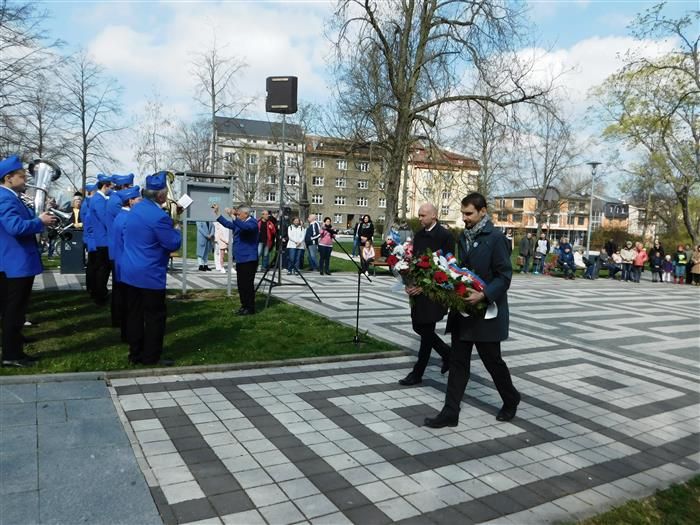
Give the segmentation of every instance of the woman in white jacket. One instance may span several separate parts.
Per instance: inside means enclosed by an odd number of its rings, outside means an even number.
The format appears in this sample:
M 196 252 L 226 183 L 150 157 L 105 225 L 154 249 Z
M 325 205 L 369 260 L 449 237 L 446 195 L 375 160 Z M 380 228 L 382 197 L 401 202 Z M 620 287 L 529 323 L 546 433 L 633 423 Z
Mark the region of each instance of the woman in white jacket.
M 214 222 L 215 236 L 215 252 L 214 256 L 215 258 L 216 270 L 223 274 L 225 272 L 229 239 L 229 230 L 218 222 Z
M 299 274 L 300 265 L 300 261 L 303 260 L 304 250 L 304 246 L 305 230 L 299 218 L 295 217 L 288 229 L 288 237 L 287 248 L 289 265 L 288 270 L 288 274 L 292 274 L 294 270 Z

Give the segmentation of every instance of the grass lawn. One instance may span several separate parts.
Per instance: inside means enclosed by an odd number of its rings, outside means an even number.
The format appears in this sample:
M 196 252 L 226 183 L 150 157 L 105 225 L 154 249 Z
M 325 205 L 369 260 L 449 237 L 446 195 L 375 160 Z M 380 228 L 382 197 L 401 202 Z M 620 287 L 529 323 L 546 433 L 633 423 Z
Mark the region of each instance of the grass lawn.
M 652 496 L 638 501 L 631 501 L 621 506 L 589 519 L 582 521 L 579 525 L 617 525 L 621 524 L 636 525 L 691 525 L 699 523 L 700 511 L 700 475 L 681 485 L 675 485 Z
M 222 290 L 202 290 L 190 293 L 183 300 L 177 292 L 168 293 L 168 315 L 164 357 L 175 359 L 177 366 L 247 362 L 398 350 L 394 345 L 372 339 L 358 349 L 351 343 L 337 343 L 352 340 L 354 329 L 272 298 L 270 308 L 263 310 L 264 296 L 258 297 L 259 314 L 239 318 L 232 313 L 240 307 L 237 296 L 228 298 Z M 102 371 L 144 368 L 127 364 L 127 346 L 120 341 L 118 330 L 110 326 L 109 307 L 98 308 L 89 299 L 85 292 L 34 292 L 32 296 L 28 317 L 35 325 L 24 330 L 25 335 L 39 340 L 26 346 L 26 352 L 41 358 L 36 367 L 20 370 L 0 367 L 0 375 L 89 371 Z

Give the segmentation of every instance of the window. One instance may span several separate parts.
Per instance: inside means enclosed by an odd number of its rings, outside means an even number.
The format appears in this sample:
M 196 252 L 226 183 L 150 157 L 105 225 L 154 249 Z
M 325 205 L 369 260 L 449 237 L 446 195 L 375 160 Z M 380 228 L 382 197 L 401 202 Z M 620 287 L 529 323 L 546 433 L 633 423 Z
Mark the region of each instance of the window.
M 347 184 L 347 182 L 346 178 L 342 177 L 340 177 L 335 179 L 335 187 L 338 188 L 346 188 Z
M 317 212 L 313 215 L 315 215 L 316 219 L 318 222 L 322 222 L 323 218 L 323 214 L 319 212 Z
M 312 204 L 323 204 L 323 195 L 321 194 L 313 194 L 312 197 Z
M 324 168 L 325 166 L 325 159 L 315 158 L 314 158 L 312 162 L 313 169 L 314 168 Z
M 276 184 L 276 174 L 272 173 L 273 174 L 267 174 L 266 179 L 266 183 L 269 184 Z
M 266 164 L 269 166 L 277 166 L 278 164 L 278 157 L 274 155 L 266 155 Z
M 342 223 L 342 214 L 334 214 L 334 221 L 332 221 L 336 224 L 338 224 Z
M 246 183 L 255 183 L 256 181 L 256 174 L 254 171 L 250 171 L 246 173 Z
M 289 174 L 285 176 L 286 181 L 286 185 L 297 185 L 298 183 L 298 179 L 297 174 Z
M 499 211 L 497 215 L 497 220 L 500 222 L 506 222 L 508 221 L 508 217 L 506 212 L 502 211 Z
M 369 181 L 365 179 L 363 180 L 358 180 L 358 189 L 362 189 L 367 190 L 369 187 Z
M 378 207 L 381 208 L 386 208 L 386 198 L 382 198 L 384 197 L 378 199 Z
M 225 153 L 224 154 L 224 160 L 227 162 L 234 162 L 235 160 L 235 156 L 236 156 L 234 152 L 227 152 Z
M 585 212 L 586 210 L 586 203 L 584 202 L 580 202 L 578 205 L 578 211 L 581 212 Z
M 313 176 L 312 181 L 313 186 L 323 186 L 324 184 L 324 177 L 322 176 Z
M 441 209 L 441 213 L 440 211 L 442 217 L 448 216 L 450 213 L 450 207 L 448 206 L 442 206 Z
M 581 216 L 577 217 L 577 224 L 580 226 L 584 225 L 585 221 L 585 217 Z
M 255 196 L 255 192 L 251 190 L 248 190 L 244 192 L 245 194 L 245 201 L 250 202 L 252 202 L 253 201 Z
M 364 161 L 357 163 L 358 170 L 361 172 L 369 172 L 369 163 L 370 162 Z
M 336 166 L 338 170 L 346 171 L 347 169 L 347 160 L 336 160 Z
M 512 216 L 512 222 L 514 223 L 518 223 L 522 222 L 523 218 L 523 214 L 521 213 L 513 213 Z
M 499 201 L 499 208 L 501 209 L 505 209 L 506 207 L 506 202 L 504 198 L 500 198 Z
M 258 157 L 257 154 L 247 154 L 247 164 L 252 165 L 257 165 L 258 161 Z
M 442 200 L 447 200 L 451 199 L 451 192 L 447 190 L 443 190 L 442 193 Z
M 334 204 L 337 205 L 345 205 L 346 203 L 346 197 L 344 196 L 340 196 L 336 195 L 335 197 Z
M 567 225 L 573 225 L 574 223 L 574 216 L 570 214 L 568 215 L 567 216 Z
M 524 200 L 522 199 L 513 199 L 513 208 L 516 209 L 523 209 L 524 205 Z
M 357 201 L 357 205 L 360 207 L 367 207 L 368 205 L 368 198 L 366 197 L 358 197 Z
M 276 192 L 266 192 L 265 195 L 265 201 L 268 202 L 276 202 L 276 196 L 277 196 Z
M 376 221 L 381 224 L 385 222 L 386 219 L 384 215 L 381 215 L 377 217 Z
M 286 156 L 286 165 L 289 167 L 296 167 L 298 164 L 297 158 L 292 156 L 288 156 L 287 158 Z
M 384 181 L 380 181 L 378 184 L 378 188 L 383 191 L 385 188 L 385 183 Z

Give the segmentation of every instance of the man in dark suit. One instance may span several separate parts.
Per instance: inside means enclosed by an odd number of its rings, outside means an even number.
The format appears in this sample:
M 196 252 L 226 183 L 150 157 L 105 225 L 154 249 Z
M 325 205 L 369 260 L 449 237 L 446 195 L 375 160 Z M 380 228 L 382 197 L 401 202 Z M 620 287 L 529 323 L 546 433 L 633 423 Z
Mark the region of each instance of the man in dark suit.
M 503 405 L 496 418 L 500 421 L 510 421 L 515 415 L 521 397 L 513 385 L 508 367 L 501 357 L 500 342 L 508 338 L 509 318 L 507 293 L 512 277 L 512 267 L 510 258 L 511 246 L 509 240 L 499 231 L 495 229 L 489 217 L 484 196 L 478 193 L 471 193 L 462 200 L 461 209 L 466 228 L 459 240 L 459 255 L 460 265 L 473 271 L 487 283 L 483 292 L 469 290 L 465 300 L 473 305 L 483 302 L 487 303 L 490 309 L 485 318 L 465 317 L 459 312 L 451 310 L 448 320 L 448 330 L 451 334 L 452 348 L 445 404 L 438 416 L 425 419 L 425 425 L 434 428 L 457 425 L 461 403 L 469 378 L 472 347 L 476 346 L 480 358 L 490 374 L 503 401 Z M 496 308 L 497 314 L 492 316 Z
M 25 322 L 25 317 L 35 275 L 39 274 L 43 271 L 36 239 L 36 235 L 57 219 L 47 212 L 35 217 L 18 196 L 25 190 L 27 174 L 19 157 L 14 155 L 0 161 L 0 315 L 2 319 L 2 366 L 22 368 L 31 366 L 36 359 L 24 353 L 24 338 L 21 332 Z
M 418 359 L 411 372 L 403 379 L 399 380 L 399 384 L 406 386 L 420 384 L 431 354 L 431 349 L 435 349 L 442 359 L 442 371 L 443 375 L 449 368 L 450 347 L 435 333 L 436 325 L 447 313 L 446 308 L 432 301 L 422 294 L 422 289 L 418 286 L 407 286 L 406 291 L 411 297 L 411 314 L 413 330 L 420 336 L 420 343 Z M 454 239 L 451 233 L 438 222 L 437 215 L 437 209 L 433 204 L 425 203 L 419 209 L 418 215 L 423 228 L 416 233 L 413 242 L 413 251 L 415 256 L 424 255 L 428 249 L 434 252 L 441 250 L 443 254 L 454 252 Z

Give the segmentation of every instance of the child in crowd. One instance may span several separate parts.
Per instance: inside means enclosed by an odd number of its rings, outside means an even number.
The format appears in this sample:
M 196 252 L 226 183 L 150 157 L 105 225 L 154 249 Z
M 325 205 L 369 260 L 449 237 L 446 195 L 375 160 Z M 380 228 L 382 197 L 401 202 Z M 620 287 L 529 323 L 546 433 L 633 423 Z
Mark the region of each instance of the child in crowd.
M 683 245 L 679 244 L 677 247 L 677 251 L 674 256 L 674 283 L 680 284 L 684 284 L 685 279 L 686 275 L 686 267 L 688 260 L 686 252 Z
M 669 254 L 664 257 L 662 265 L 663 275 L 663 282 L 667 282 L 670 283 L 672 279 L 672 275 L 674 272 L 674 265 L 672 260 L 672 256 Z
M 362 272 L 368 275 L 369 266 L 374 262 L 374 248 L 371 239 L 368 239 L 364 244 L 361 254 L 361 268 Z
M 662 266 L 664 261 L 664 259 L 659 251 L 655 251 L 650 260 L 650 264 L 652 275 L 652 282 L 663 282 L 663 270 Z

